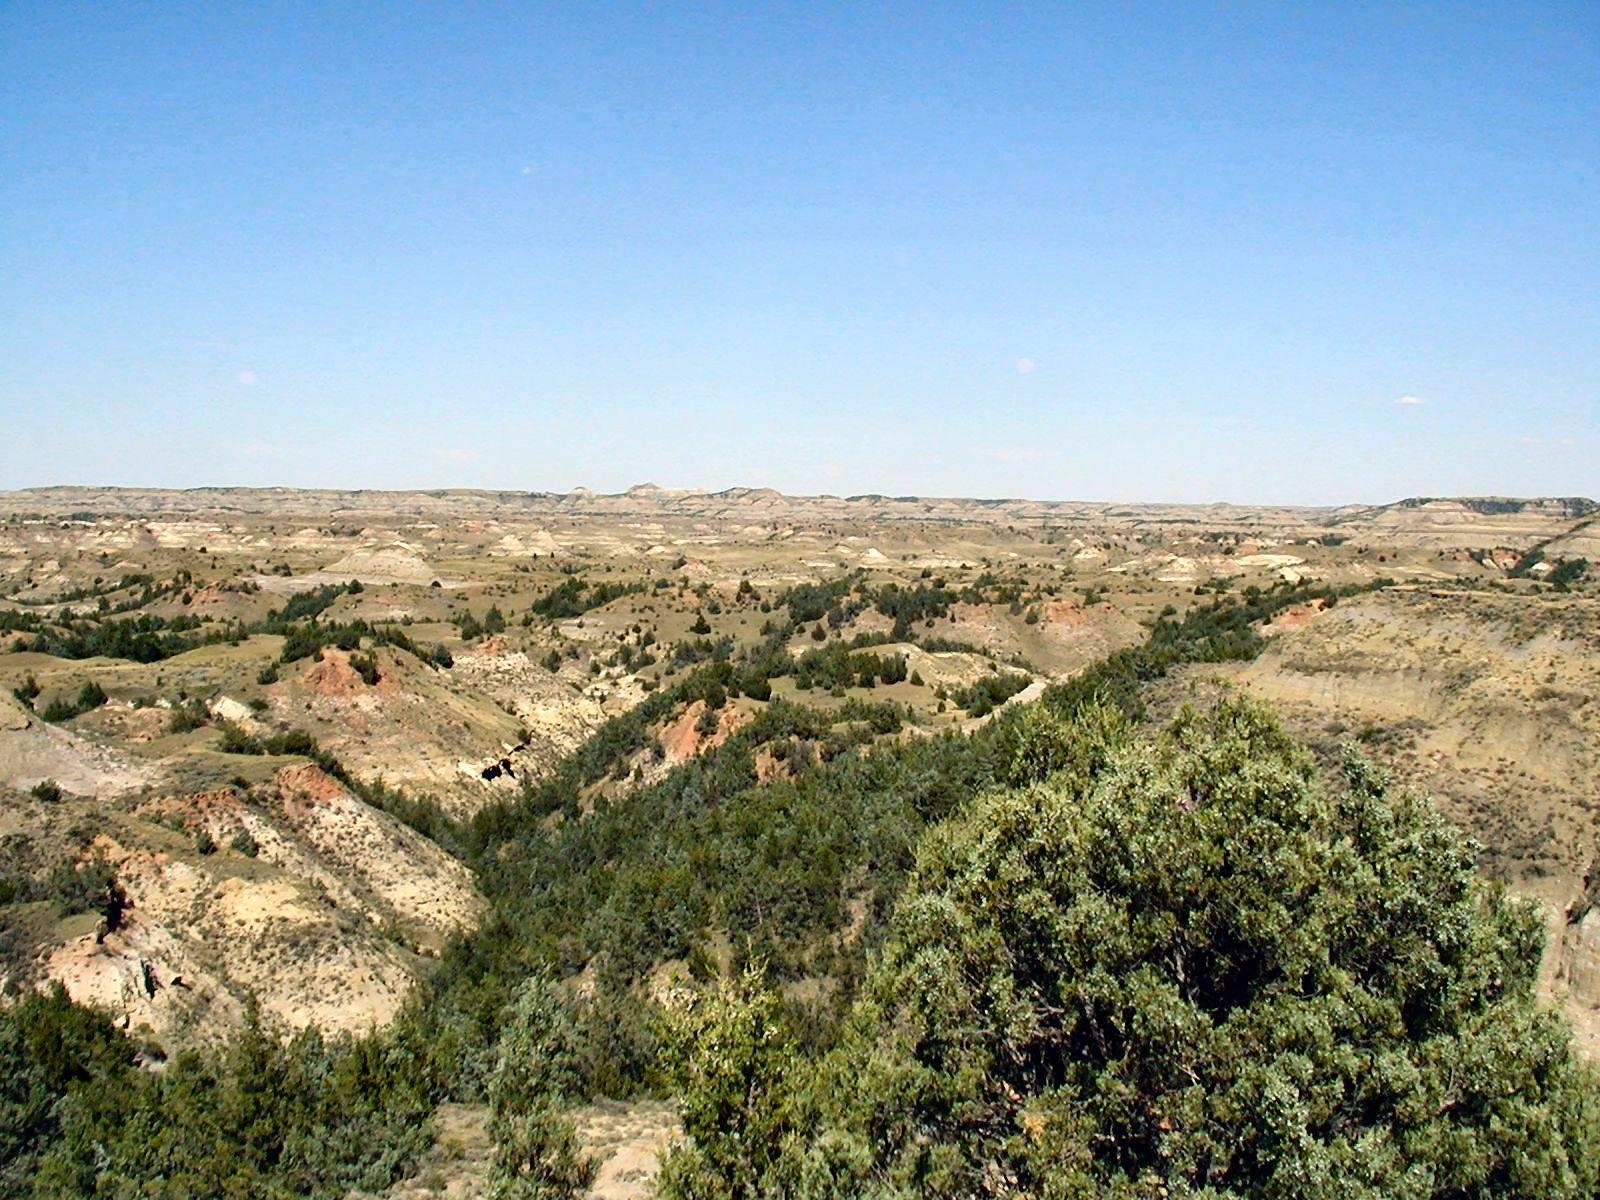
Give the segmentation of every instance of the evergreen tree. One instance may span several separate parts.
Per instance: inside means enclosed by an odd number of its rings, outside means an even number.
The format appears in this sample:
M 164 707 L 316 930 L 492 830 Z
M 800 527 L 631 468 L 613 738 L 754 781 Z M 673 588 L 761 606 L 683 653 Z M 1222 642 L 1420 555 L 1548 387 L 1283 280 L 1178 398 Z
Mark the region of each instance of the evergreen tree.
M 672 1066 L 682 1099 L 680 1113 L 687 1138 L 673 1145 L 663 1160 L 660 1181 L 662 1195 L 683 1200 L 744 1200 L 761 1195 L 760 1184 L 781 1152 L 794 1054 L 779 1022 L 780 998 L 764 986 L 759 968 L 753 967 L 710 994 L 685 998 L 674 1014 L 676 1052 Z
M 489 1079 L 490 1133 L 497 1144 L 492 1173 L 492 1195 L 507 1200 L 561 1200 L 582 1196 L 594 1179 L 598 1164 L 581 1152 L 573 1122 L 567 1112 L 569 1098 L 581 1091 L 581 1052 L 577 1029 L 546 976 L 534 975 L 522 986 L 501 1036 L 499 1059 Z
M 1204 714 L 1186 712 L 1159 744 L 1137 744 L 1106 714 L 1056 730 L 1036 721 L 1021 731 L 1009 771 L 1046 780 L 980 797 L 925 838 L 883 955 L 874 966 L 841 1045 L 812 1070 L 785 1068 L 746 1087 L 759 1102 L 746 1127 L 784 1129 L 778 1154 L 769 1136 L 719 1156 L 717 1135 L 686 1122 L 708 1182 L 664 1174 L 666 1196 L 919 1197 L 1028 1195 L 1045 1200 L 1344 1198 L 1593 1197 L 1600 1175 L 1595 1079 L 1572 1055 L 1566 1030 L 1532 995 L 1543 933 L 1537 913 L 1477 879 L 1473 848 L 1416 797 L 1390 797 L 1384 777 L 1352 753 L 1339 788 L 1325 788 L 1310 757 L 1257 705 L 1231 700 Z M 722 1094 L 718 1076 L 690 1077 L 686 1116 Z
M 134 1070 L 134 1046 L 105 1015 L 74 1005 L 58 982 L 48 992 L 30 993 L 0 1011 L 0 1195 L 27 1195 L 37 1159 L 60 1130 L 64 1101 L 71 1092 L 87 1089 L 118 1093 Z

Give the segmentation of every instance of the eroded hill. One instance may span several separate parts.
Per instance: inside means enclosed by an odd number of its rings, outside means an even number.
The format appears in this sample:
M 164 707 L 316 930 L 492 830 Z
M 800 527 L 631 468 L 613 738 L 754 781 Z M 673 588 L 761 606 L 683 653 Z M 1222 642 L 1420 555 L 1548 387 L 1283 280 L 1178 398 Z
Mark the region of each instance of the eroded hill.
M 758 789 L 792 780 L 842 748 L 971 732 L 1206 603 L 1294 585 L 1383 590 L 1327 607 L 1276 613 L 1261 658 L 1229 670 L 1325 743 L 1355 734 L 1478 834 L 1488 868 L 1575 918 L 1564 972 L 1582 1004 L 1593 1003 L 1583 880 L 1595 853 L 1595 506 L 1584 500 L 1453 499 L 1328 509 L 783 496 L 767 490 L 695 491 L 639 487 L 617 496 L 571 493 L 33 490 L 0 496 L 0 684 L 20 698 L 0 709 L 0 759 L 7 879 L 5 970 L 12 989 L 53 978 L 170 1042 L 228 1027 L 248 992 L 285 1023 L 354 1028 L 386 1019 L 450 932 L 478 922 L 484 903 L 452 840 L 476 814 L 544 796 L 545 822 L 586 821 L 753 729 L 749 771 Z M 97 871 L 121 888 L 118 929 L 106 924 Z M 855 913 L 872 889 L 852 881 Z

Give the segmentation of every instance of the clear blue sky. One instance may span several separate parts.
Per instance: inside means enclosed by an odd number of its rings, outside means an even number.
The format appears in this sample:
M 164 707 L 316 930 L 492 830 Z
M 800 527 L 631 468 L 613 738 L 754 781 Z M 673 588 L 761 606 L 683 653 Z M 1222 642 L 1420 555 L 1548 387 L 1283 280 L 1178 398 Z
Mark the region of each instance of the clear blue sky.
M 64 482 L 621 489 L 634 482 L 815 491 L 1329 503 L 1428 494 L 1600 494 L 1600 4 L 1335 4 L 741 5 L 5 3 L 0 13 L 0 488 Z

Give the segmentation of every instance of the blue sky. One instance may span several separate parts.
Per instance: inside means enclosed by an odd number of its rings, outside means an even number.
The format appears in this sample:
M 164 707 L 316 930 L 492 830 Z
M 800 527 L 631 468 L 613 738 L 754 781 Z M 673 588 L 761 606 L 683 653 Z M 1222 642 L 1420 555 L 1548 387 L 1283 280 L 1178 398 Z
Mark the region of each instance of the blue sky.
M 78 4 L 8 0 L 0 19 L 0 484 L 621 487 L 633 484 L 1094 499 L 1338 503 L 1425 494 L 1600 494 L 1600 4 L 634 5 Z

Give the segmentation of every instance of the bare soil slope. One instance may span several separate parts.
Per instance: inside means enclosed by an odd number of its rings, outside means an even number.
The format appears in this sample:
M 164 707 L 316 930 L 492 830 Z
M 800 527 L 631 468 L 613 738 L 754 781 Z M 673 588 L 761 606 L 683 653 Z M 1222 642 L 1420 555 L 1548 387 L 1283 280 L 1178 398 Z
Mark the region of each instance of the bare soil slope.
M 9 868 L 47 883 L 54 873 L 107 869 L 124 899 L 113 919 L 93 900 L 76 916 L 49 899 L 9 906 L 0 954 L 0 987 L 11 989 L 60 980 L 75 999 L 102 1006 L 170 1048 L 213 1041 L 239 1020 L 245 995 L 254 994 L 265 1013 L 293 1028 L 315 1023 L 329 1030 L 358 1031 L 392 1019 L 426 957 L 437 953 L 446 937 L 476 922 L 483 906 L 467 869 L 420 835 L 367 805 L 312 765 L 287 761 L 261 783 L 190 793 L 124 786 L 143 779 L 106 772 L 104 750 L 87 749 L 60 778 L 94 785 L 82 793 L 66 785 L 56 800 L 25 793 L 37 771 L 37 754 L 15 757 L 0 784 L 0 829 Z M 85 742 L 49 729 L 4 732 L 0 742 L 35 732 L 53 748 Z

